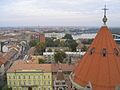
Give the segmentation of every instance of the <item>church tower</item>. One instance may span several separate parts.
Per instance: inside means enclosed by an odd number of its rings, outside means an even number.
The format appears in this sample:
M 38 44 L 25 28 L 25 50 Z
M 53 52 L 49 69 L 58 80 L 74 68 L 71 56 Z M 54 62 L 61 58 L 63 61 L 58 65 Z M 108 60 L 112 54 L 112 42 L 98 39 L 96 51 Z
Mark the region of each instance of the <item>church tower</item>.
M 56 77 L 54 81 L 54 90 L 67 90 L 67 86 L 66 81 L 64 75 L 64 73 L 63 73 L 61 68 L 60 67 L 57 73 Z
M 104 24 L 100 29 L 97 34 L 97 35 L 92 43 L 90 47 L 82 59 L 71 74 L 70 76 L 70 80 L 71 80 L 73 86 L 72 86 L 74 90 L 120 90 L 120 86 L 119 88 L 120 82 L 120 50 L 116 44 L 116 43 L 113 38 L 112 34 L 106 24 L 107 21 L 106 12 L 108 10 L 105 5 L 104 11 L 104 15 L 103 22 Z

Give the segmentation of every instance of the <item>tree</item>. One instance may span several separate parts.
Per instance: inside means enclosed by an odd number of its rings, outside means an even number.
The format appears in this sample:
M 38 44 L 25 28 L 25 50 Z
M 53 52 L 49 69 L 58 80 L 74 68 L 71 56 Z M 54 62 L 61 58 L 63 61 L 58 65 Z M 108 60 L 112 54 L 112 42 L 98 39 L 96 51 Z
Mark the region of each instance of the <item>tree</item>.
M 32 47 L 36 46 L 38 42 L 34 40 L 33 40 L 29 42 L 29 46 Z
M 54 41 L 54 39 L 52 38 L 46 38 L 46 47 L 54 47 L 55 46 Z
M 87 51 L 87 49 L 88 49 L 86 45 L 85 44 L 82 48 L 82 51 Z
M 65 41 L 60 41 L 59 47 L 60 46 L 61 47 L 65 47 Z
M 62 38 L 65 39 L 72 39 L 73 41 L 73 38 L 71 34 L 64 34 L 66 35 Z
M 91 44 L 93 41 L 93 39 L 89 39 L 88 42 L 88 44 Z
M 61 51 L 56 51 L 58 52 L 55 52 L 54 58 L 56 63 L 61 62 L 59 63 L 63 63 L 65 58 L 66 58 L 66 56 L 65 52 Z
M 58 39 L 54 41 L 54 43 L 55 47 L 59 47 L 60 45 L 60 40 Z
M 66 40 L 66 43 L 65 41 L 67 48 L 68 46 L 71 50 L 72 51 L 76 51 L 76 48 L 78 44 L 77 44 L 75 40 Z
M 46 43 L 41 42 L 39 43 L 35 46 L 36 50 L 36 53 L 40 55 L 43 55 L 43 51 L 44 52 L 46 47 L 45 44 Z

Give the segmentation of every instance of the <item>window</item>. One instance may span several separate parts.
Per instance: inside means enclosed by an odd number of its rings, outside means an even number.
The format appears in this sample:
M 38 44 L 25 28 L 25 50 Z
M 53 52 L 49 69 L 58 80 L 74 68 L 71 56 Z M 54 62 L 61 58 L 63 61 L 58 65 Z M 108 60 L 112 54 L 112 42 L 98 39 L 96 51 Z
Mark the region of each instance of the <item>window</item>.
M 15 81 L 14 80 L 14 85 L 16 85 Z
M 50 85 L 50 81 L 48 81 L 48 85 Z
M 20 78 L 22 77 L 18 76 L 19 79 L 22 79 Z
M 31 81 L 29 79 L 28 83 L 31 84 Z
M 30 75 L 29 78 L 30 80 Z
M 36 84 L 36 81 L 34 79 L 34 84 Z
M 41 85 L 41 82 L 39 80 L 39 85 Z
M 59 87 L 58 90 L 64 90 L 64 88 L 63 87 Z
M 62 82 L 62 84 L 65 84 L 65 82 Z
M 48 77 L 49 79 L 49 74 Z
M 90 49 L 90 53 L 91 55 L 95 52 L 95 48 L 94 47 Z
M 107 53 L 107 52 L 106 48 L 103 48 L 102 51 L 102 56 L 105 57 L 106 57 Z
M 85 88 L 85 90 L 92 90 L 92 87 L 91 82 L 88 82 L 88 83 Z
M 13 79 L 15 79 L 15 76 L 13 76 Z
M 119 50 L 116 48 L 114 48 L 114 52 L 116 56 L 119 56 Z
M 10 80 L 9 83 L 10 87 L 12 84 Z
M 25 81 L 24 80 L 24 85 L 26 85 Z
M 33 78 L 35 79 L 35 75 Z
M 44 80 L 44 85 L 46 85 L 46 82 Z
M 23 79 L 25 79 L 25 76 L 23 76 Z
M 19 85 L 21 85 L 21 81 L 19 81 Z
M 13 90 L 16 90 L 15 86 Z
M 34 90 L 36 90 L 36 87 L 34 87 Z
M 44 78 L 45 80 L 45 75 Z

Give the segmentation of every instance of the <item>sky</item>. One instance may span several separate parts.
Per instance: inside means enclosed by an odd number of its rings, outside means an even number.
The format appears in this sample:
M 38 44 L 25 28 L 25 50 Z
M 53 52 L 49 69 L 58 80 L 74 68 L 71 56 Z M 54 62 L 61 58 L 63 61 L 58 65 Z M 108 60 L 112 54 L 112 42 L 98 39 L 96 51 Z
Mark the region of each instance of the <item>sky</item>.
M 120 27 L 120 0 L 0 0 L 0 25 L 1 27 L 6 26 L 46 26 L 98 26 L 96 27 L 103 25 L 102 19 L 103 17 L 103 13 L 102 9 L 106 2 L 108 9 L 109 7 L 108 13 L 107 11 L 108 22 L 107 24 L 112 27 Z

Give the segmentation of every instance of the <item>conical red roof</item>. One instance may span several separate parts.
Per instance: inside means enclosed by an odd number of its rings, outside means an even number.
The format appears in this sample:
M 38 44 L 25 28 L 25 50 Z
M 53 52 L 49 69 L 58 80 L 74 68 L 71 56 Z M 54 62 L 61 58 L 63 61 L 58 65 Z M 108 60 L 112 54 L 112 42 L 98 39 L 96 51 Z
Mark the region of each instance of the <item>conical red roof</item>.
M 97 35 L 94 40 L 89 49 L 75 69 L 72 76 L 72 80 L 77 84 L 84 87 L 89 82 L 91 83 L 93 90 L 115 90 L 115 87 L 119 85 L 120 85 L 120 52 L 112 36 L 112 35 L 107 26 L 102 26 L 104 27 L 101 27 Z

